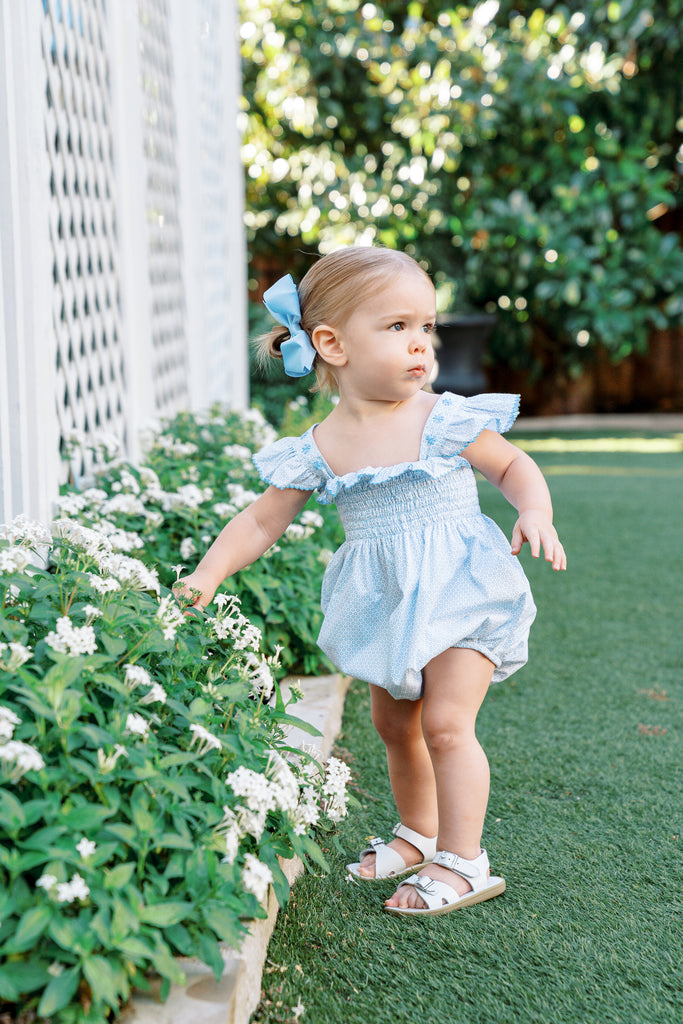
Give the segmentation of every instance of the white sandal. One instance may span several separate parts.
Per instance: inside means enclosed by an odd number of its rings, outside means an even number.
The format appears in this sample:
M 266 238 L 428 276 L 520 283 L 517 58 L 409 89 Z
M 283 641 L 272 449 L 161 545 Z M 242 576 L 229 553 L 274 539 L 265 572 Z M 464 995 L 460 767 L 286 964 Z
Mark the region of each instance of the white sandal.
M 461 896 L 449 884 L 425 876 L 413 875 L 398 887 L 411 884 L 428 906 L 421 908 L 407 908 L 384 906 L 387 911 L 401 915 L 440 915 L 487 900 L 505 891 L 506 883 L 502 877 L 493 876 L 487 877 L 489 862 L 486 850 L 482 850 L 481 854 L 472 861 L 465 860 L 450 852 L 438 851 L 433 858 L 432 864 L 447 868 L 467 881 L 472 889 Z
M 436 852 L 437 837 L 426 837 L 411 829 L 399 822 L 392 830 L 394 835 L 410 843 L 420 851 L 424 859 L 421 863 L 408 866 L 402 856 L 385 843 L 382 839 L 375 837 L 370 838 L 368 846 L 359 853 L 359 861 L 347 865 L 347 870 L 355 877 L 364 881 L 373 881 L 400 877 L 423 867 L 431 862 Z M 374 876 L 367 876 L 359 873 L 360 864 L 365 856 L 370 853 L 376 853 Z

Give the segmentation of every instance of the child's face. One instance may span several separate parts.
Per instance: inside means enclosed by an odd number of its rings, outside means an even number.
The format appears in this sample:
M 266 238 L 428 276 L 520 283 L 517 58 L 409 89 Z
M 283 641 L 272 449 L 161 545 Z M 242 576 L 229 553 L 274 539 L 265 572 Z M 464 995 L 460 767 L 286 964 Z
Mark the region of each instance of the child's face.
M 421 389 L 428 381 L 434 362 L 431 334 L 435 324 L 436 308 L 435 292 L 431 282 L 420 273 L 404 270 L 358 305 L 338 333 L 348 358 L 342 374 L 368 397 L 400 401 Z

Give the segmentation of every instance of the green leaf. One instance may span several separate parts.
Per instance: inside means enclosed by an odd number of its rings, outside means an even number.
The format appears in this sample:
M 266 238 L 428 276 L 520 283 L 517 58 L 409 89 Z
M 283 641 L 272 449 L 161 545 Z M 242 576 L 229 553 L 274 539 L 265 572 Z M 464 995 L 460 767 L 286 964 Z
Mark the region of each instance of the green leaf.
M 49 904 L 45 903 L 33 907 L 26 911 L 21 918 L 11 940 L 6 947 L 5 952 L 20 952 L 32 946 L 48 925 L 52 916 L 52 909 Z
M 165 833 L 155 839 L 155 848 L 162 848 L 177 849 L 191 851 L 195 849 L 195 843 L 188 837 L 175 833 Z
M 0 788 L 0 824 L 11 833 L 13 833 L 26 824 L 25 815 L 21 803 L 6 789 Z
M 46 1017 L 65 1007 L 71 1000 L 78 987 L 81 975 L 80 966 L 76 966 L 62 972 L 59 976 L 52 979 L 45 990 L 38 1006 L 37 1012 L 39 1016 Z
M 116 974 L 107 959 L 102 956 L 93 956 L 85 959 L 82 965 L 84 974 L 91 987 L 93 994 L 105 1000 L 113 1009 L 118 1010 L 119 1006 L 119 999 L 122 994 L 121 987 L 117 980 Z
M 197 939 L 198 945 L 198 954 L 201 960 L 209 966 L 213 970 L 216 980 L 219 981 L 225 968 L 225 963 L 218 942 L 210 936 L 200 932 Z
M 224 906 L 216 901 L 208 901 L 201 906 L 201 914 L 206 923 L 211 927 L 221 940 L 232 946 L 239 946 L 241 931 L 238 918 Z
M 0 967 L 0 997 L 9 1001 L 13 1001 L 18 1000 L 21 994 L 21 990 L 18 986 L 17 980 L 13 970 L 10 971 L 3 967 Z
M 127 936 L 118 943 L 119 949 L 138 962 L 154 960 L 155 952 L 155 946 L 143 936 Z
M 124 653 L 128 647 L 128 642 L 124 637 L 118 636 L 111 636 L 105 633 L 100 633 L 99 638 L 108 653 L 114 657 L 118 657 Z
M 88 805 L 75 806 L 64 812 L 61 819 L 63 824 L 70 830 L 77 831 L 91 829 L 99 825 L 115 813 L 115 809 L 104 806 L 95 804 L 86 804 Z
M 131 798 L 131 813 L 133 822 L 139 833 L 145 835 L 150 834 L 154 831 L 155 820 L 149 809 L 149 796 L 143 785 L 137 785 L 134 789 Z
M 105 880 L 105 887 L 108 889 L 118 889 L 126 885 L 131 878 L 136 867 L 135 862 L 124 862 L 116 866 L 106 873 Z
M 54 840 L 67 833 L 67 829 L 59 824 L 42 828 L 32 834 L 30 837 L 19 844 L 22 847 L 26 849 L 45 849 L 52 844 Z
M 328 873 L 330 871 L 330 867 L 321 850 L 317 844 L 309 836 L 305 836 L 300 837 L 306 854 Z
M 144 906 L 140 915 L 140 920 L 145 923 L 154 925 L 158 927 L 163 927 L 179 923 L 188 917 L 194 908 L 194 904 L 186 901 L 168 901 L 160 903 Z
M 47 984 L 51 978 L 47 968 L 47 961 L 41 962 L 37 960 L 11 962 L 11 981 L 18 986 L 20 993 L 27 994 Z

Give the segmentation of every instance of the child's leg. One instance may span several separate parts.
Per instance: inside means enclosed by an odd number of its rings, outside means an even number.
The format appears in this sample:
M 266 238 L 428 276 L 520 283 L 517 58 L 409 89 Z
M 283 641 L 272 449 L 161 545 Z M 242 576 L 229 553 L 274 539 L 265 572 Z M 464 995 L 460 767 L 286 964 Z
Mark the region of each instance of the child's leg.
M 385 745 L 390 783 L 401 823 L 425 836 L 436 836 L 438 826 L 436 788 L 431 758 L 424 737 L 422 725 L 422 701 L 395 700 L 384 689 L 370 684 L 372 716 L 373 723 Z M 424 858 L 415 846 L 400 838 L 394 838 L 389 845 L 403 857 L 407 866 L 420 863 Z M 375 853 L 364 857 L 358 872 L 369 877 L 374 877 Z
M 489 768 L 487 758 L 475 735 L 476 717 L 491 682 L 494 666 L 487 658 L 473 650 L 452 648 L 432 660 L 424 671 L 425 688 L 422 712 L 423 732 L 435 773 L 438 804 L 439 833 L 437 849 L 452 852 L 468 860 L 475 859 L 481 852 L 481 838 L 489 791 Z M 418 872 L 445 882 L 460 893 L 468 892 L 470 885 L 444 867 L 429 865 Z M 387 901 L 389 906 L 424 907 L 424 902 L 411 886 L 402 888 Z

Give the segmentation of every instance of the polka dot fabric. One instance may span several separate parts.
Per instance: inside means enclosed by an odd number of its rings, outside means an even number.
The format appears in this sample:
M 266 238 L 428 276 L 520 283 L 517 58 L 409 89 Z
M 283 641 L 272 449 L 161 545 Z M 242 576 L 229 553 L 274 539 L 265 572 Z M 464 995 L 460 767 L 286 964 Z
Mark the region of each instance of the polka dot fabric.
M 318 641 L 321 648 L 341 671 L 384 688 L 395 698 L 418 699 L 422 694 L 422 670 L 431 659 L 450 647 L 472 648 L 486 655 L 495 665 L 493 681 L 503 680 L 527 661 L 528 633 L 536 612 L 527 580 L 516 557 L 510 554 L 510 544 L 495 523 L 480 512 L 474 472 L 461 453 L 484 429 L 507 432 L 518 414 L 519 396 L 494 393 L 467 398 L 446 392 L 438 398 L 424 428 L 418 461 L 335 476 L 316 446 L 313 426 L 299 438 L 284 438 L 253 456 L 262 480 L 277 487 L 317 490 L 319 503 L 336 503 L 347 538 L 329 563 L 323 581 L 321 602 L 325 617 Z

